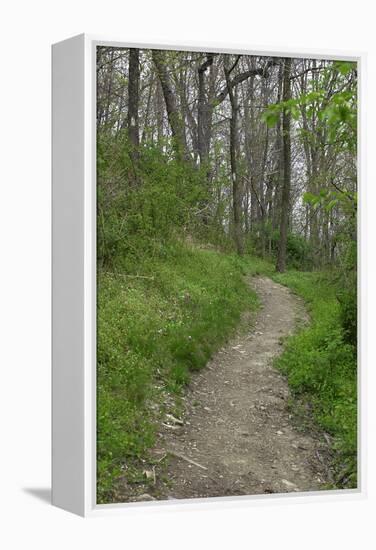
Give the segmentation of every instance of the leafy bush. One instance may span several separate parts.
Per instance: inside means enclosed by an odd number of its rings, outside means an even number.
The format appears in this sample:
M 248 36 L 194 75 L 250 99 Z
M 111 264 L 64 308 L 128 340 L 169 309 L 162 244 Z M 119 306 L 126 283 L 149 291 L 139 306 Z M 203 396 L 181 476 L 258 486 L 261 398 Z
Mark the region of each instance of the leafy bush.
M 307 271 L 313 268 L 313 257 L 312 248 L 308 241 L 300 234 L 289 232 L 287 236 L 286 255 L 287 265 L 289 269 L 305 270 Z M 260 248 L 260 243 L 263 242 L 265 247 L 267 242 L 273 257 L 276 257 L 278 249 L 280 237 L 279 230 L 274 230 L 269 223 L 263 225 L 261 224 L 254 228 L 254 232 L 252 246 L 251 250 L 252 250 L 260 254 L 262 252 Z
M 316 420 L 326 431 L 334 436 L 335 440 L 337 480 L 339 486 L 356 487 L 357 441 L 357 393 L 356 348 L 346 341 L 346 336 L 341 323 L 341 309 L 336 297 L 336 287 L 327 280 L 322 274 L 290 272 L 288 273 L 275 275 L 275 280 L 290 287 L 304 298 L 309 306 L 311 317 L 311 325 L 288 339 L 284 352 L 276 361 L 276 365 L 287 375 L 290 387 L 296 395 L 308 399 L 313 405 L 313 413 Z
M 157 147 L 146 146 L 140 150 L 139 163 L 135 167 L 131 158 L 126 134 L 121 133 L 116 137 L 101 134 L 98 139 L 97 171 L 98 179 L 98 244 L 98 262 L 102 265 L 123 267 L 122 262 L 137 258 L 146 252 L 150 254 L 158 253 L 160 245 L 167 241 L 177 232 L 188 232 L 194 229 L 197 218 L 197 204 L 205 200 L 205 192 L 206 186 L 202 186 L 202 174 L 189 163 L 182 163 L 170 158 Z
M 308 270 L 311 269 L 313 264 L 312 259 L 312 248 L 309 243 L 309 242 L 305 240 L 303 236 L 299 235 L 300 234 L 289 233 L 287 237 L 287 248 L 286 252 L 287 256 L 287 264 L 290 269 Z M 278 238 L 279 241 L 279 235 Z
M 337 297 L 340 303 L 340 314 L 341 324 L 343 328 L 345 340 L 355 347 L 357 343 L 357 297 L 356 278 L 354 275 L 354 281 L 352 286 L 347 289 L 343 289 L 337 293 Z
M 343 264 L 340 269 L 337 277 L 339 289 L 337 293 L 337 298 L 340 304 L 340 313 L 341 323 L 344 330 L 344 334 L 347 341 L 355 347 L 357 343 L 357 253 L 356 240 L 348 237 L 345 241 L 345 251 Z

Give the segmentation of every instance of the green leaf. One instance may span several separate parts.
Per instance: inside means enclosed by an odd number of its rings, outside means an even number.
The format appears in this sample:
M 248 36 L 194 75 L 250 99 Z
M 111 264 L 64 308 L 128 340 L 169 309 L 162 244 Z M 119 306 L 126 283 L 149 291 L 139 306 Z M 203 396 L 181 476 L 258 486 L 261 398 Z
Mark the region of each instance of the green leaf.
M 294 120 L 298 120 L 300 116 L 300 113 L 298 107 L 294 105 L 295 106 L 291 106 L 290 113 L 291 111 L 291 115 Z
M 347 61 L 337 61 L 335 62 L 334 63 L 334 67 L 344 76 L 346 76 L 352 70 L 356 68 L 356 63 Z
M 318 196 L 313 194 L 309 192 L 305 192 L 303 195 L 303 201 L 308 204 L 314 205 L 316 203 L 320 200 Z
M 268 126 L 269 127 L 273 127 L 277 124 L 279 117 L 279 113 L 275 112 L 265 111 L 267 112 L 263 113 L 262 117 L 264 121 Z
M 331 211 L 336 204 L 338 203 L 338 199 L 334 199 L 332 200 L 325 206 L 325 210 L 327 211 Z

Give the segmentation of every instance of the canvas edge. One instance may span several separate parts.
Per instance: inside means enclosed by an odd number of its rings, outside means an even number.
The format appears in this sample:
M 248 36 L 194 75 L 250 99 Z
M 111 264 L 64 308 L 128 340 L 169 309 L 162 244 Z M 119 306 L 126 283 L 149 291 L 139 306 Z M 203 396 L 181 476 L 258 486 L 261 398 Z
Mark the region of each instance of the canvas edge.
M 85 46 L 84 129 L 85 144 L 84 149 L 84 197 L 84 336 L 84 442 L 84 505 L 79 515 L 90 517 L 123 513 L 141 513 L 146 510 L 151 511 L 209 509 L 270 504 L 290 504 L 298 502 L 323 502 L 366 498 L 366 345 L 364 325 L 366 314 L 366 259 L 365 226 L 366 220 L 365 207 L 366 203 L 365 128 L 365 114 L 366 96 L 365 89 L 366 67 L 366 53 L 331 50 L 322 50 L 282 48 L 221 43 L 194 42 L 172 43 L 157 41 L 150 43 L 115 40 L 93 35 L 84 34 L 79 36 L 83 38 Z M 95 120 L 96 86 L 96 68 L 95 55 L 96 47 L 100 45 L 118 47 L 134 47 L 152 49 L 172 49 L 180 51 L 203 51 L 286 57 L 304 57 L 349 60 L 357 62 L 359 70 L 358 159 L 358 177 L 360 193 L 358 227 L 358 297 L 358 314 L 359 318 L 358 333 L 360 345 L 358 347 L 358 488 L 349 490 L 291 493 L 272 495 L 256 495 L 182 500 L 133 503 L 121 503 L 100 505 L 96 505 L 96 255 L 96 127 Z
M 85 103 L 84 68 L 84 36 L 80 35 L 52 46 L 52 201 L 52 389 L 51 457 L 52 467 L 52 504 L 80 515 L 85 515 L 85 450 L 84 393 L 86 383 L 84 375 L 84 328 L 85 324 L 84 307 L 84 284 L 85 276 L 83 263 L 85 234 L 83 210 L 85 200 L 83 187 L 85 156 L 84 111 Z

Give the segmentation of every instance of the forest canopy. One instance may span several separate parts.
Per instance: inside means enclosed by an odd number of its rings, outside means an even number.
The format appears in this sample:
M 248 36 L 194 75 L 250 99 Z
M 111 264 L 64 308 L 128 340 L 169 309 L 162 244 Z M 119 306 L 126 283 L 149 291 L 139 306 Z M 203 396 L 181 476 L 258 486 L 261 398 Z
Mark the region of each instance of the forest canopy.
M 340 262 L 350 242 L 355 240 L 356 172 L 357 71 L 355 63 L 325 60 L 271 58 L 256 56 L 170 51 L 102 48 L 98 49 L 98 96 L 97 101 L 99 210 L 107 209 L 109 196 L 123 202 L 127 215 L 110 227 L 99 226 L 100 259 L 105 262 L 112 257 L 111 248 L 120 246 L 120 236 L 146 232 L 150 237 L 178 232 L 225 247 L 234 247 L 239 254 L 249 251 L 278 257 L 278 270 L 284 271 L 287 263 L 298 268 L 319 268 Z

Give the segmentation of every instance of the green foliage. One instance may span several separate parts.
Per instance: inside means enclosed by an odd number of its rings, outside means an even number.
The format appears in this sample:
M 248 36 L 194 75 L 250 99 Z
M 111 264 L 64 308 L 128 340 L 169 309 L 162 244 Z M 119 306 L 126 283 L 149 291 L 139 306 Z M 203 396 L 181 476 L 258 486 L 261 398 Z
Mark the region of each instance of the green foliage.
M 119 274 L 102 269 L 98 276 L 98 453 L 98 497 L 100 502 L 110 501 L 115 479 L 122 473 L 130 481 L 128 473 L 137 471 L 140 458 L 145 458 L 155 439 L 156 421 L 163 410 L 163 403 L 166 392 L 178 394 L 189 379 L 189 372 L 203 367 L 213 353 L 228 337 L 239 323 L 241 312 L 246 309 L 255 309 L 257 303 L 255 294 L 250 291 L 243 278 L 244 274 L 265 268 L 265 262 L 241 259 L 234 255 L 223 255 L 212 250 L 198 249 L 176 241 L 168 243 L 160 254 L 152 257 L 145 253 L 139 260 L 136 273 L 123 269 Z
M 348 75 L 351 71 L 355 71 L 356 69 L 356 64 L 355 62 L 345 61 L 334 61 L 333 65 L 336 70 L 337 70 L 344 76 Z
M 346 234 L 341 236 L 344 243 L 344 249 L 342 263 L 341 267 L 333 277 L 336 282 L 338 287 L 337 296 L 340 306 L 340 318 L 346 340 L 355 347 L 357 343 L 357 244 L 355 239 Z M 347 230 L 356 223 L 354 219 L 352 224 L 347 224 Z M 355 228 L 353 227 L 353 233 L 355 233 Z
M 313 113 L 317 113 L 318 118 L 326 129 L 329 143 L 337 145 L 339 150 L 349 149 L 352 153 L 356 153 L 357 133 L 357 89 L 356 78 L 351 78 L 356 72 L 356 64 L 351 62 L 337 61 L 323 70 L 314 85 L 313 89 L 295 98 L 269 105 L 262 115 L 262 120 L 270 127 L 274 127 L 277 123 L 282 112 L 290 113 L 293 119 L 299 121 L 304 110 L 307 116 L 311 117 Z M 328 91 L 330 88 L 328 84 L 333 75 L 336 75 L 338 91 Z
M 313 264 L 313 255 L 312 248 L 308 241 L 300 234 L 289 232 L 287 236 L 286 253 L 286 261 L 289 269 L 308 270 L 312 268 Z M 273 230 L 271 224 L 264 224 L 256 228 L 257 236 L 252 239 L 252 246 L 249 252 L 261 254 L 260 241 L 261 240 L 268 244 L 268 249 L 272 254 L 273 258 L 275 258 L 278 250 L 280 235 L 279 230 Z
M 340 305 L 340 319 L 346 341 L 355 347 L 357 340 L 357 257 L 356 234 L 356 216 L 357 194 L 348 192 L 326 190 L 322 190 L 317 194 L 305 193 L 303 199 L 315 209 L 322 206 L 327 212 L 335 207 L 339 207 L 346 216 L 342 222 L 342 226 L 337 235 L 337 243 L 341 249 L 341 253 L 339 258 L 336 263 L 336 269 L 332 272 L 331 276 L 338 290 L 336 295 Z
M 281 103 L 277 103 L 279 104 L 275 104 L 271 105 L 263 112 L 261 117 L 263 121 L 267 124 L 267 126 L 271 128 L 275 126 L 280 118 L 281 110 L 282 112 Z
M 341 324 L 344 330 L 344 333 L 346 340 L 355 346 L 357 343 L 357 291 L 355 274 L 352 275 L 351 281 L 347 288 L 343 288 L 337 295 L 341 308 Z
M 287 264 L 290 269 L 306 270 L 312 268 L 313 263 L 312 260 L 313 253 L 312 252 L 312 248 L 308 241 L 301 235 L 294 233 L 289 233 L 287 237 L 287 245 L 286 250 L 287 260 Z M 279 233 L 278 238 L 279 240 Z
M 327 104 L 320 114 L 320 118 L 327 121 L 328 129 L 328 138 L 330 143 L 340 143 L 341 149 L 345 145 L 350 150 L 355 152 L 357 140 L 357 99 L 355 90 L 346 90 L 337 93 L 332 96 Z
M 283 354 L 277 359 L 276 364 L 287 376 L 291 388 L 297 397 L 308 400 L 313 406 L 313 415 L 318 424 L 334 437 L 335 459 L 335 467 L 337 474 L 337 483 L 339 487 L 356 487 L 357 441 L 357 391 L 356 348 L 348 341 L 342 325 L 341 309 L 336 297 L 338 289 L 321 274 L 290 272 L 288 273 L 275 275 L 275 280 L 290 287 L 305 299 L 309 307 L 311 322 L 309 326 L 288 339 Z
M 139 162 L 135 166 L 129 153 L 129 147 L 126 134 L 121 133 L 116 136 L 101 135 L 98 139 L 97 171 L 98 175 L 98 263 L 114 268 L 127 267 L 131 259 L 137 259 L 141 250 L 141 255 L 147 250 L 150 255 L 157 254 L 161 243 L 166 242 L 178 231 L 187 231 L 193 229 L 197 220 L 196 210 L 199 203 L 206 200 L 206 189 L 202 184 L 202 174 L 191 165 L 169 158 L 169 154 L 163 154 L 159 147 L 146 146 L 140 150 Z M 126 266 L 121 266 L 122 262 L 126 262 Z
M 325 211 L 330 212 L 333 208 L 337 206 L 350 215 L 355 212 L 357 201 L 357 193 L 353 193 L 348 191 L 340 191 L 329 189 L 322 189 L 316 194 L 309 192 L 305 192 L 303 195 L 303 201 L 307 204 L 311 205 L 315 210 L 321 206 Z

